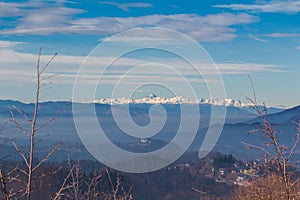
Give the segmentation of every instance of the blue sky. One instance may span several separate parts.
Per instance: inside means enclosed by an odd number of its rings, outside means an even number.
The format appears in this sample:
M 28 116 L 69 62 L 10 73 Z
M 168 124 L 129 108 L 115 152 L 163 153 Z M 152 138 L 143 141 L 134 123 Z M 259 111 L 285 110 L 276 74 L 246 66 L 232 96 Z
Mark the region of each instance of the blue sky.
M 269 1 L 257 0 L 232 1 L 227 0 L 193 1 L 188 2 L 176 0 L 154 1 L 98 1 L 92 0 L 74 1 L 70 0 L 42 1 L 33 0 L 31 1 L 0 1 L 0 67 L 1 71 L 0 82 L 0 99 L 14 99 L 29 102 L 33 100 L 34 75 L 34 67 L 39 47 L 43 45 L 43 62 L 46 62 L 53 53 L 57 52 L 58 56 L 49 69 L 49 74 L 60 74 L 53 81 L 52 88 L 44 92 L 43 100 L 67 100 L 72 98 L 73 85 L 77 71 L 84 59 L 101 41 L 110 36 L 133 28 L 146 27 L 156 27 L 172 29 L 189 36 L 202 45 L 212 58 L 220 70 L 224 83 L 227 97 L 244 100 L 242 93 L 251 95 L 251 90 L 248 78 L 248 73 L 252 75 L 260 103 L 264 101 L 269 105 L 290 107 L 300 104 L 300 95 L 297 91 L 300 84 L 300 70 L 299 66 L 300 60 L 300 0 L 273 0 Z M 121 60 L 124 65 L 149 57 L 158 57 L 158 53 L 144 52 L 143 55 L 134 55 L 128 59 Z M 95 98 L 109 97 L 112 85 L 107 84 Z M 202 92 L 204 99 L 209 96 L 206 91 Z M 105 60 L 105 56 L 98 55 L 100 59 Z M 164 95 L 164 91 L 157 91 L 160 95 Z M 119 41 L 121 45 L 126 41 Z M 93 80 L 90 76 L 86 80 Z M 170 61 L 173 66 L 177 64 Z M 122 68 L 122 64 L 116 67 Z M 90 82 L 86 82 L 88 88 Z M 167 55 L 163 58 L 167 59 Z

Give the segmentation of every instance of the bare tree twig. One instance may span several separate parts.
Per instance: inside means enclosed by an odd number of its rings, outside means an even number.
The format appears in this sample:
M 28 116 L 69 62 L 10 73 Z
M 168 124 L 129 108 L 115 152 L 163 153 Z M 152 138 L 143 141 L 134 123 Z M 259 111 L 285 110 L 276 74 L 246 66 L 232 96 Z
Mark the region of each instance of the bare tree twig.
M 249 133 L 257 132 L 262 134 L 265 144 L 261 145 L 262 146 L 247 144 L 249 143 L 241 142 L 248 147 L 256 149 L 263 151 L 269 160 L 273 167 L 276 166 L 276 174 L 272 176 L 272 179 L 265 178 L 265 181 L 269 182 L 274 178 L 279 177 L 279 181 L 275 182 L 278 186 L 279 191 L 276 199 L 280 199 L 291 200 L 295 198 L 293 192 L 295 184 L 299 181 L 293 182 L 291 174 L 293 174 L 289 170 L 291 167 L 291 158 L 294 154 L 297 147 L 300 142 L 300 126 L 298 123 L 298 131 L 291 147 L 286 145 L 282 145 L 279 138 L 268 117 L 267 108 L 264 102 L 263 106 L 263 110 L 261 110 L 257 101 L 256 93 L 253 82 L 250 75 L 249 78 L 253 94 L 253 98 L 246 97 L 253 105 L 254 108 L 260 119 L 261 119 L 260 128 L 254 130 Z M 250 189 L 252 190 L 247 190 L 249 194 L 252 193 L 249 197 L 253 198 L 262 199 L 266 199 L 266 197 L 261 197 L 259 192 L 257 189 L 264 191 L 264 185 L 256 187 Z M 274 153 L 265 149 L 264 145 L 274 151 Z M 267 197 L 271 200 L 272 198 Z M 253 190 L 255 192 L 253 195 Z
M 59 144 L 58 144 L 54 146 L 42 160 L 32 169 L 32 171 L 36 171 L 43 163 L 49 160 L 49 159 L 61 145 Z
M 28 160 L 25 155 L 19 148 L 19 147 L 16 143 L 12 138 L 9 138 L 9 139 L 13 145 L 18 154 L 21 156 L 27 167 L 29 167 L 29 163 Z
M 269 156 L 273 155 L 272 154 L 264 148 L 260 146 L 250 144 L 242 141 L 241 143 L 245 145 L 247 147 L 255 149 L 261 150 L 267 154 Z
M 2 190 L 4 194 L 5 200 L 9 200 L 9 192 L 7 191 L 7 187 L 5 175 L 3 171 L 2 170 L 1 168 L 0 170 L 0 181 L 2 186 Z

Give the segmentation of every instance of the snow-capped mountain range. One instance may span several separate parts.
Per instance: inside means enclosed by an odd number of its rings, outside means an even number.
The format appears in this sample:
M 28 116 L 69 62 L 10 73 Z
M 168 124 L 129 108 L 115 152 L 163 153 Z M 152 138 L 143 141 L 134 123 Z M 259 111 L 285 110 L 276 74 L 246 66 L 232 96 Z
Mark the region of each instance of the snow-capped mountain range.
M 251 104 L 242 102 L 241 100 L 227 99 L 218 99 L 220 98 L 212 99 L 214 98 L 207 99 L 191 100 L 180 96 L 172 97 L 169 98 L 156 96 L 155 94 L 151 94 L 144 98 L 134 99 L 124 98 L 126 97 L 118 98 L 113 98 L 101 99 L 93 101 L 91 102 L 93 103 L 108 104 L 112 105 L 125 104 L 208 104 L 221 106 L 240 107 L 246 107 L 251 106 Z

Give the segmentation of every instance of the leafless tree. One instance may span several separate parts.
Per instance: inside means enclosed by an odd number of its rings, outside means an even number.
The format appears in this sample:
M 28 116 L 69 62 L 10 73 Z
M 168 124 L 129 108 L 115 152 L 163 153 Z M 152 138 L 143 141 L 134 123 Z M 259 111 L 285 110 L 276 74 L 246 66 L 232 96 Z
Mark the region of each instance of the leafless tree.
M 46 174 L 40 171 L 42 165 L 48 161 L 58 148 L 61 145 L 55 145 L 42 159 L 37 162 L 33 159 L 36 159 L 37 145 L 42 141 L 37 139 L 39 132 L 46 126 L 56 119 L 58 115 L 65 109 L 65 106 L 59 110 L 50 118 L 44 122 L 38 121 L 39 115 L 41 96 L 41 90 L 52 83 L 48 81 L 55 75 L 48 75 L 46 71 L 48 67 L 57 55 L 56 52 L 45 65 L 41 67 L 41 58 L 42 48 L 41 48 L 38 55 L 36 67 L 36 83 L 33 114 L 34 115 L 30 116 L 17 107 L 13 106 L 9 107 L 11 118 L 9 121 L 22 133 L 29 139 L 29 147 L 28 149 L 18 144 L 14 138 L 10 137 L 8 139 L 11 143 L 22 160 L 25 164 L 24 165 L 20 164 L 6 171 L 2 170 L 0 165 L 0 188 L 2 192 L 3 199 L 7 200 L 14 199 L 24 199 L 31 200 L 33 192 L 38 189 L 42 189 L 51 185 L 53 183 L 47 183 L 43 182 L 43 179 L 48 176 L 56 174 L 61 168 L 54 169 Z M 103 170 L 99 172 L 94 172 L 91 177 L 86 177 L 84 172 L 80 167 L 79 162 L 74 164 L 69 159 L 68 164 L 69 168 L 67 173 L 57 191 L 51 199 L 56 200 L 66 199 L 85 200 L 105 199 L 106 200 L 132 200 L 131 188 L 127 192 L 122 185 L 119 176 L 115 181 L 115 185 L 107 170 Z M 104 172 L 106 173 L 112 188 L 111 193 L 101 192 L 100 185 Z M 24 125 L 16 115 L 21 116 L 26 125 Z M 0 132 L 2 129 L 1 125 Z
M 7 189 L 6 179 L 5 174 L 1 168 L 0 170 L 0 180 L 2 188 L 2 190 L 4 197 L 5 200 L 9 200 L 9 193 Z
M 131 194 L 132 186 L 127 192 L 124 188 L 121 183 L 121 178 L 118 176 L 116 179 L 116 184 L 114 184 L 112 180 L 108 169 L 105 169 L 105 171 L 107 175 L 111 188 L 111 193 L 105 193 L 104 195 L 104 199 L 107 200 L 132 200 L 133 198 Z
M 289 200 L 300 199 L 300 195 L 298 191 L 300 191 L 299 182 L 294 170 L 296 167 L 299 160 L 295 157 L 295 153 L 298 148 L 298 145 L 300 141 L 300 126 L 299 122 L 294 122 L 297 130 L 293 138 L 293 142 L 291 146 L 285 145 L 280 143 L 280 139 L 269 118 L 265 103 L 262 110 L 257 101 L 256 94 L 253 82 L 250 76 L 249 77 L 253 93 L 253 98 L 246 97 L 252 104 L 261 121 L 257 128 L 248 134 L 259 134 L 262 136 L 264 143 L 260 145 L 255 145 L 244 142 L 242 142 L 247 148 L 261 150 L 264 154 L 266 176 L 255 182 L 252 188 L 244 189 L 241 190 L 248 191 L 248 199 L 274 199 L 274 196 L 268 196 L 270 192 L 276 195 L 275 199 L 282 199 Z M 236 199 L 246 198 L 244 193 L 240 191 L 241 197 Z M 266 196 L 262 197 L 267 192 Z
M 23 193 L 20 197 L 26 197 L 27 200 L 30 200 L 32 195 L 32 191 L 38 188 L 33 186 L 33 182 L 40 179 L 44 177 L 45 175 L 34 177 L 34 173 L 47 161 L 48 161 L 60 145 L 55 145 L 47 154 L 46 156 L 36 163 L 33 161 L 36 157 L 36 146 L 40 141 L 37 140 L 37 136 L 38 132 L 54 120 L 61 111 L 60 109 L 56 114 L 46 121 L 42 123 L 38 124 L 38 116 L 40 107 L 41 93 L 41 89 L 52 83 L 49 81 L 54 75 L 47 75 L 46 71 L 51 62 L 53 61 L 57 54 L 56 52 L 45 65 L 41 67 L 41 58 L 42 48 L 40 48 L 37 60 L 36 69 L 36 82 L 34 103 L 33 116 L 29 117 L 27 114 L 17 107 L 13 106 L 9 107 L 11 118 L 9 121 L 15 125 L 17 129 L 21 131 L 29 140 L 29 148 L 27 149 L 17 144 L 14 138 L 10 137 L 8 139 L 12 144 L 18 154 L 21 158 L 25 164 L 25 168 L 18 166 L 11 171 L 9 176 L 5 175 L 3 171 L 0 175 L 3 190 L 7 187 L 5 180 L 7 179 L 9 182 L 18 181 L 25 185 L 25 189 L 20 189 L 20 191 L 11 193 L 4 191 L 6 200 L 13 196 L 19 193 Z M 26 123 L 24 125 L 17 119 L 16 114 L 20 115 Z M 23 173 L 20 175 L 16 172 Z
M 80 168 L 79 162 L 72 164 L 70 160 L 68 162 L 69 170 L 68 174 L 65 178 L 61 186 L 53 199 L 54 200 L 68 199 L 83 200 L 94 200 L 98 199 L 109 200 L 132 200 L 133 198 L 131 193 L 132 187 L 127 190 L 122 186 L 121 179 L 119 176 L 114 180 L 112 180 L 110 173 L 108 169 L 103 169 L 97 172 L 93 172 L 92 177 L 86 177 L 83 172 Z M 105 192 L 101 191 L 101 186 L 102 182 L 105 178 L 106 176 L 108 180 L 111 188 L 111 192 Z
M 233 195 L 233 200 L 282 200 L 286 200 L 287 198 L 285 190 L 285 184 L 281 178 L 277 175 L 275 174 L 271 174 L 268 176 L 262 177 L 258 179 L 256 179 L 254 184 L 246 187 L 239 187 L 235 192 Z M 290 189 L 290 199 L 295 200 L 296 200 L 300 199 L 300 184 L 299 182 L 295 182 L 295 183 Z

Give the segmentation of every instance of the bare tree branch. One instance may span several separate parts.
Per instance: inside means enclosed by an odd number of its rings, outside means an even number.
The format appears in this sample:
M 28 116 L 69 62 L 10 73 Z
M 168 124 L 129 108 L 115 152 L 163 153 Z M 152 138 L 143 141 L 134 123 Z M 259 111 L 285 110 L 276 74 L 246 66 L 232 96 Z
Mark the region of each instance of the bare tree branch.
M 42 160 L 32 169 L 33 172 L 39 168 L 42 164 L 50 159 L 50 158 L 61 145 L 62 144 L 58 144 L 54 146 Z
M 269 163 L 273 165 L 270 168 L 276 167 L 276 172 L 272 178 L 277 177 L 281 180 L 277 182 L 279 191 L 277 195 L 276 199 L 281 199 L 290 200 L 294 199 L 293 193 L 294 185 L 292 179 L 291 172 L 289 172 L 289 168 L 291 168 L 291 158 L 294 154 L 297 147 L 300 141 L 300 125 L 298 128 L 298 133 L 296 134 L 296 138 L 291 147 L 280 143 L 280 140 L 277 133 L 268 117 L 267 107 L 264 102 L 263 106 L 263 110 L 261 110 L 257 101 L 256 93 L 253 82 L 250 75 L 249 78 L 253 94 L 253 98 L 246 97 L 252 104 L 258 116 L 261 120 L 260 127 L 250 132 L 251 133 L 261 133 L 263 137 L 264 144 L 260 146 L 256 145 L 253 145 L 243 142 L 247 147 L 257 149 L 263 151 L 267 157 L 271 158 Z M 261 187 L 265 187 L 265 185 L 261 185 L 253 188 L 247 192 L 252 193 L 250 196 L 252 200 L 253 198 L 262 199 L 266 199 L 265 195 L 256 190 L 261 188 L 263 192 L 265 190 Z M 266 181 L 269 182 L 272 181 L 267 177 Z M 273 151 L 268 151 L 265 146 L 269 149 Z M 244 198 L 242 194 L 240 199 Z M 274 199 L 272 198 L 266 198 L 269 199 Z
M 64 104 L 66 105 L 62 106 L 62 108 L 55 113 L 49 120 L 45 122 L 41 125 L 35 129 L 35 132 L 37 132 L 43 128 L 48 125 L 56 119 L 58 115 L 62 113 L 68 105 L 69 104 Z
M 21 156 L 27 167 L 29 167 L 29 163 L 28 160 L 25 155 L 19 148 L 19 147 L 16 143 L 12 138 L 9 138 L 9 139 L 13 145 L 18 154 Z
M 241 143 L 245 145 L 246 147 L 260 150 L 264 152 L 269 156 L 273 155 L 264 148 L 260 146 L 250 144 L 243 141 Z
M 7 191 L 7 187 L 5 175 L 3 171 L 2 170 L 1 168 L 0 170 L 0 180 L 2 188 L 2 192 L 4 193 L 5 200 L 9 200 L 9 192 Z

